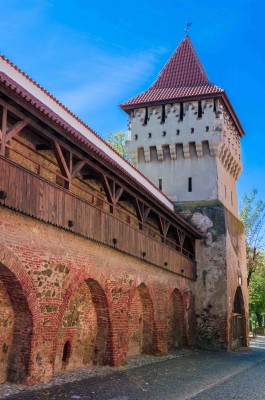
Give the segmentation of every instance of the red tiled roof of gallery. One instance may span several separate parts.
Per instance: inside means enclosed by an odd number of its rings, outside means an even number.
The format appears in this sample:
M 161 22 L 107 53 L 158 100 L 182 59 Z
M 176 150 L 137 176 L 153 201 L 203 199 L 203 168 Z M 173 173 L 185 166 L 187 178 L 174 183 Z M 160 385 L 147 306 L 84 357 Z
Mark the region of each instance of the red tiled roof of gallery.
M 224 90 L 210 82 L 204 69 L 188 36 L 185 36 L 175 51 L 159 74 L 157 79 L 148 90 L 136 96 L 121 104 L 121 108 L 124 109 L 130 108 L 133 106 L 166 100 L 181 99 L 199 96 L 220 94 L 224 93 Z

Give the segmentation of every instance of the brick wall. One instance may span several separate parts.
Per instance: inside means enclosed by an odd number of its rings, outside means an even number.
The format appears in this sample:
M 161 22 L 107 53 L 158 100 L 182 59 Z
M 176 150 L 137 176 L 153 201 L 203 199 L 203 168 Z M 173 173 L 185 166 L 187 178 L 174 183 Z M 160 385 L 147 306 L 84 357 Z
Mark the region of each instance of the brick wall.
M 182 324 L 178 332 L 185 332 L 185 342 L 191 346 L 194 342 L 194 305 L 193 300 L 194 282 L 99 244 L 8 209 L 0 207 L 0 285 L 1 307 L 1 325 L 6 324 L 0 333 L 0 380 L 25 381 L 30 384 L 51 379 L 54 371 L 67 370 L 97 364 L 106 364 L 117 365 L 124 362 L 127 356 L 144 352 L 157 354 L 166 352 L 170 343 L 178 344 L 175 337 L 171 339 L 168 335 L 173 335 L 172 325 Z M 181 295 L 183 306 L 174 298 Z

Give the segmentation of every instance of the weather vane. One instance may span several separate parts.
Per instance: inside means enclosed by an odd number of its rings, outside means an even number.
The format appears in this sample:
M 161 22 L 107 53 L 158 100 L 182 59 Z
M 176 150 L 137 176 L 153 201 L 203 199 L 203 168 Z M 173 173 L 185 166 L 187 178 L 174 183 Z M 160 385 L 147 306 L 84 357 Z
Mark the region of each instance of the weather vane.
M 185 33 L 186 31 L 186 36 L 188 36 L 189 28 L 191 27 L 192 23 L 193 22 L 187 22 L 186 24 Z

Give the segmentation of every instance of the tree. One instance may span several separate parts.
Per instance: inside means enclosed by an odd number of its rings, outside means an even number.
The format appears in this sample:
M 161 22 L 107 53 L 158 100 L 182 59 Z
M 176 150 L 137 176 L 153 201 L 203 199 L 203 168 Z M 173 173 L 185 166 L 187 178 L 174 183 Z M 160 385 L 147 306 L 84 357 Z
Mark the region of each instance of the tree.
M 249 285 L 253 274 L 256 270 L 258 266 L 264 262 L 264 251 L 263 253 L 265 242 L 265 201 L 257 199 L 257 190 L 253 188 L 249 195 L 245 194 L 244 195 L 241 202 L 239 216 L 244 225 L 246 234 L 247 265 L 248 273 L 248 278 L 247 280 Z
M 106 136 L 106 140 L 108 144 L 110 144 L 113 148 L 115 150 L 124 158 L 128 161 L 129 161 L 129 157 L 125 147 L 125 143 L 127 138 L 127 135 L 123 132 L 120 131 L 115 133 L 110 133 Z
M 262 327 L 262 316 L 265 312 L 265 256 L 263 252 L 262 262 L 257 265 L 255 272 L 252 276 L 249 287 L 249 299 L 251 306 L 252 311 L 256 314 L 257 319 L 259 327 Z

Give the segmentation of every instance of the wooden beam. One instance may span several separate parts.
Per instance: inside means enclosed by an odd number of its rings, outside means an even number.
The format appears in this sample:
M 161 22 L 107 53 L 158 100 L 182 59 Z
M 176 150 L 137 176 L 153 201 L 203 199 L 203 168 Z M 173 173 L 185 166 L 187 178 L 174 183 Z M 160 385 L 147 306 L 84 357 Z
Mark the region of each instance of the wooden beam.
M 160 215 L 158 215 L 158 223 L 160 232 L 163 237 L 166 238 L 169 228 L 171 224 L 169 221 L 162 216 Z
M 105 173 L 102 173 L 100 176 L 103 187 L 109 203 L 114 204 L 114 201 L 112 191 L 107 177 Z
M 60 146 L 58 142 L 54 140 L 51 142 L 52 148 L 53 150 L 62 175 L 66 177 L 70 184 L 71 178 L 70 172 L 63 154 Z
M 1 140 L 1 146 L 0 155 L 4 156 L 5 154 L 6 133 L 7 127 L 7 108 L 5 105 L 2 107 L 1 118 L 1 132 L 0 136 Z
M 151 210 L 151 208 L 147 206 L 135 196 L 131 198 L 132 199 L 136 212 L 137 217 L 139 221 L 139 228 L 142 229 L 143 229 L 143 224 L 145 223 L 148 216 Z
M 117 182 L 112 178 L 107 177 L 105 173 L 101 173 L 100 175 L 102 184 L 108 201 L 110 204 L 110 210 L 113 214 L 114 210 L 114 209 L 118 202 L 121 196 L 124 191 L 124 188 L 117 184 Z
M 20 121 L 18 121 L 15 125 L 9 128 L 6 133 L 6 144 L 9 141 L 16 135 L 20 132 L 21 132 L 21 130 L 27 126 L 27 122 L 24 120 Z
M 117 204 L 120 198 L 124 191 L 124 188 L 120 187 L 116 188 L 115 189 L 115 203 Z
M 72 169 L 71 174 L 72 179 L 74 179 L 76 176 L 84 166 L 85 166 L 86 162 L 85 160 L 81 160 L 79 161 L 78 161 Z
M 176 228 L 179 240 L 179 242 L 182 249 L 184 243 L 185 237 L 185 233 L 181 230 L 177 228 Z

